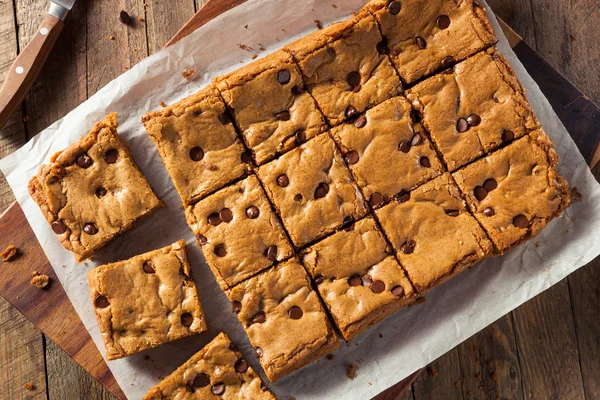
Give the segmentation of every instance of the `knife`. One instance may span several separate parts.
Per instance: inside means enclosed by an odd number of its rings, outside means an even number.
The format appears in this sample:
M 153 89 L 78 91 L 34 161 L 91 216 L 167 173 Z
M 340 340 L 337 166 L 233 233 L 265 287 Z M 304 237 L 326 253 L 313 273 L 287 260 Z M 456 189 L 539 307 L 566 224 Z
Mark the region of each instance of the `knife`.
M 48 13 L 36 33 L 25 47 L 19 54 L 12 65 L 0 90 L 0 128 L 6 123 L 20 104 L 42 69 L 45 62 L 56 42 L 64 26 L 64 21 L 76 0 L 52 0 Z

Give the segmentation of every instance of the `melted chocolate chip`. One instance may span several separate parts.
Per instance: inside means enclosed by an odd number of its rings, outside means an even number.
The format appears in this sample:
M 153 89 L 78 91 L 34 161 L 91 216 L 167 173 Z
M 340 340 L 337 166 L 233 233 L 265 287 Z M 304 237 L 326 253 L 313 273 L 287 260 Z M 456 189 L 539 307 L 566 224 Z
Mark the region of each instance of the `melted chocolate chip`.
M 288 315 L 291 319 L 296 320 L 300 319 L 303 315 L 303 311 L 300 307 L 296 306 L 291 306 L 288 311 Z
M 94 300 L 94 305 L 98 308 L 102 309 L 108 307 L 110 303 L 109 302 L 106 296 L 102 295 L 97 295 Z
M 495 214 L 494 208 L 488 207 L 483 210 L 483 214 L 488 217 L 494 216 Z
M 442 61 L 442 66 L 444 67 L 448 67 L 454 63 L 455 61 L 455 59 L 451 56 L 446 56 Z
M 219 213 L 219 217 L 223 222 L 227 223 L 231 222 L 233 218 L 233 214 L 231 210 L 228 208 L 223 208 Z
M 514 133 L 510 130 L 505 130 L 502 135 L 501 138 L 503 142 L 505 142 L 510 141 L 514 139 Z
M 320 183 L 315 190 L 314 194 L 314 198 L 317 199 L 318 199 L 322 198 L 326 196 L 329 190 L 329 188 L 328 184 L 323 182 L 324 183 Z
M 358 113 L 358 111 L 352 106 L 348 106 L 345 111 L 345 117 L 347 118 L 351 118 L 357 115 Z
M 495 179 L 491 178 L 489 179 L 488 179 L 484 182 L 483 187 L 487 192 L 490 192 L 494 190 L 498 187 L 497 181 Z
M 251 151 L 245 150 L 247 151 L 242 152 L 241 157 L 241 161 L 244 163 L 251 163 L 252 161 L 252 156 L 250 152 Z
M 147 261 L 143 263 L 142 268 L 145 274 L 153 274 L 155 273 L 155 269 L 153 267 L 151 262 L 149 261 Z
M 451 22 L 449 16 L 447 15 L 442 15 L 438 17 L 436 21 L 436 25 L 439 26 L 437 27 L 443 30 L 447 29 L 450 25 Z
M 410 193 L 408 192 L 400 192 L 398 195 L 398 200 L 400 203 L 407 202 L 409 199 L 410 201 Z
M 389 54 L 388 41 L 386 37 L 384 35 L 383 38 L 381 41 L 377 43 L 376 48 L 379 54 Z
M 474 197 L 479 201 L 482 201 L 486 197 L 488 193 L 486 189 L 480 186 L 476 186 L 478 187 L 475 187 L 473 193 L 474 193 Z
M 202 148 L 198 146 L 196 146 L 191 149 L 189 153 L 190 159 L 195 162 L 200 161 L 204 158 L 204 152 Z
M 398 145 L 398 150 L 404 153 L 408 153 L 409 152 L 411 147 L 411 143 L 407 140 L 402 140 Z
M 391 293 L 395 296 L 401 297 L 404 293 L 404 290 L 402 286 L 398 285 L 399 286 L 395 286 L 391 289 Z
M 360 286 L 362 285 L 362 281 L 361 277 L 357 276 L 358 275 L 354 275 L 349 278 L 348 277 L 348 282 L 349 286 Z
M 235 371 L 239 373 L 243 373 L 247 371 L 248 367 L 248 363 L 243 358 L 239 358 L 234 365 Z
M 377 294 L 382 293 L 385 289 L 385 284 L 381 281 L 378 280 L 371 283 L 370 288 L 372 292 Z
M 366 125 L 367 121 L 365 115 L 360 115 L 353 121 L 353 125 L 357 128 L 362 128 Z
M 467 131 L 469 129 L 469 125 L 466 119 L 462 118 L 460 118 L 457 122 L 457 127 L 456 125 L 457 130 L 459 133 L 463 133 Z
M 82 168 L 86 169 L 90 167 L 91 166 L 93 162 L 91 158 L 87 154 L 83 153 L 85 154 L 80 155 L 76 160 L 77 165 Z
M 419 36 L 416 36 L 415 39 L 415 43 L 417 47 L 421 50 L 425 49 L 427 46 L 426 40 Z
M 419 161 L 420 165 L 425 168 L 430 168 L 431 166 L 430 159 L 429 161 L 428 157 L 421 157 Z
M 282 121 L 286 121 L 290 120 L 291 116 L 289 111 L 287 109 L 276 114 L 275 116 L 278 120 Z
M 388 9 L 389 13 L 393 15 L 397 15 L 400 11 L 401 9 L 401 5 L 399 1 L 390 1 L 388 4 Z
M 260 213 L 259 209 L 255 206 L 251 206 L 247 208 L 246 213 L 247 217 L 251 219 L 257 219 L 260 214 Z
M 271 261 L 276 261 L 277 259 L 277 246 L 273 245 L 271 246 L 270 246 L 265 250 L 264 255 Z
M 264 323 L 266 320 L 266 315 L 264 312 L 260 311 L 252 317 L 251 323 Z
M 90 235 L 94 235 L 98 233 L 98 229 L 96 225 L 96 224 L 89 222 L 84 225 L 83 230 L 86 234 Z
M 222 382 L 218 382 L 220 383 L 217 383 L 211 387 L 211 391 L 214 395 L 219 396 L 223 395 L 225 391 L 225 384 Z
M 101 187 L 100 187 L 95 190 L 95 194 L 97 198 L 101 198 L 107 194 L 107 190 L 105 188 Z
M 254 347 L 255 353 L 257 357 L 257 358 L 261 358 L 263 354 L 263 352 L 261 348 L 257 346 L 258 347 Z
M 302 194 L 298 193 L 294 195 L 294 201 L 299 202 L 300 202 L 304 199 L 303 198 Z
M 416 110 L 411 110 L 410 113 L 411 120 L 415 123 L 417 123 L 421 121 L 422 117 L 420 112 Z
M 236 313 L 234 314 L 238 314 L 240 313 L 242 309 L 242 305 L 241 302 L 237 301 L 233 301 L 232 304 L 232 312 Z
M 373 207 L 383 204 L 385 200 L 383 196 L 380 193 L 376 192 L 371 195 L 369 200 L 369 204 Z
M 467 116 L 467 122 L 469 126 L 478 126 L 481 122 L 481 118 L 479 115 L 475 114 L 471 114 L 468 118 Z
M 198 388 L 206 387 L 210 384 L 210 380 L 208 375 L 204 373 L 199 373 L 194 379 L 192 383 L 193 387 Z
M 448 216 L 455 217 L 459 216 L 460 213 L 459 210 L 455 209 L 448 209 L 450 210 L 446 210 L 445 212 Z
M 52 222 L 51 227 L 54 232 L 54 233 L 59 235 L 65 233 L 67 229 L 67 228 L 64 223 L 60 220 Z
M 214 226 L 218 226 L 222 221 L 218 213 L 215 212 L 210 214 L 207 219 L 208 223 Z
M 314 279 L 314 283 L 317 285 L 321 284 L 325 279 L 322 275 L 317 275 Z
M 279 187 L 287 187 L 289 184 L 289 179 L 286 174 L 281 174 L 283 175 L 278 176 L 276 180 Z
M 410 143 L 411 146 L 417 146 L 422 143 L 423 140 L 421 134 L 417 133 L 413 135 L 413 136 Z
M 208 243 L 208 239 L 203 235 L 202 234 L 198 234 L 197 239 L 200 245 L 204 245 Z
M 113 148 L 106 151 L 104 155 L 104 159 L 106 163 L 111 164 L 115 163 L 117 161 L 119 153 L 117 152 L 119 151 Z
M 230 118 L 228 113 L 224 112 L 218 115 L 218 118 L 221 123 L 221 124 L 225 125 L 229 123 L 230 122 Z
M 227 255 L 227 251 L 225 245 L 221 243 L 220 243 L 216 245 L 213 250 L 214 254 L 219 257 L 224 257 Z
M 295 145 L 298 146 L 306 142 L 306 133 L 304 129 L 299 129 L 294 133 L 294 137 Z
M 518 228 L 523 229 L 528 227 L 529 225 L 529 221 L 525 215 L 519 214 L 513 218 L 513 225 Z
M 414 249 L 416 245 L 416 243 L 414 240 L 410 239 L 401 246 L 401 251 L 405 254 L 410 254 L 414 252 Z
M 190 313 L 186 313 L 182 314 L 180 319 L 182 325 L 187 327 L 191 326 L 194 320 L 194 318 L 192 314 Z
M 348 84 L 353 88 L 361 84 L 361 76 L 359 72 L 357 71 L 352 71 L 347 75 L 346 79 Z
M 347 153 L 346 153 L 344 158 L 345 158 L 346 163 L 350 165 L 356 164 L 359 160 L 360 158 L 358 152 L 352 150 Z
M 291 78 L 291 75 L 289 71 L 285 70 L 279 70 L 277 74 L 277 81 L 281 84 L 283 85 L 289 83 Z

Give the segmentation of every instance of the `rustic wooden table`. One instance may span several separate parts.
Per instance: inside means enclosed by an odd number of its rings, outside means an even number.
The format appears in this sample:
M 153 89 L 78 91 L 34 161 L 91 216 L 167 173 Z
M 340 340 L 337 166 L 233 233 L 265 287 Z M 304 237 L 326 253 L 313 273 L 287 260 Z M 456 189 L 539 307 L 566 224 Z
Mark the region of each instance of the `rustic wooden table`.
M 401 399 L 600 399 L 600 261 L 596 260 L 487 328 L 431 364 Z M 206 0 L 88 0 L 78 2 L 48 63 L 21 108 L 0 132 L 0 157 L 6 156 L 47 126 L 64 115 L 126 69 L 160 49 Z M 599 0 L 488 0 L 493 9 L 532 46 L 595 102 L 600 103 L 600 5 Z M 99 399 L 114 397 L 0 297 L 0 392 L 2 398 Z M 0 83 L 17 54 L 36 30 L 48 6 L 48 0 L 0 0 Z M 0 213 L 14 200 L 13 194 L 0 174 Z M 123 8 L 134 17 L 132 28 L 118 23 L 118 13 Z M 26 389 L 27 383 L 33 384 L 32 390 Z M 391 393 L 386 398 L 397 398 Z

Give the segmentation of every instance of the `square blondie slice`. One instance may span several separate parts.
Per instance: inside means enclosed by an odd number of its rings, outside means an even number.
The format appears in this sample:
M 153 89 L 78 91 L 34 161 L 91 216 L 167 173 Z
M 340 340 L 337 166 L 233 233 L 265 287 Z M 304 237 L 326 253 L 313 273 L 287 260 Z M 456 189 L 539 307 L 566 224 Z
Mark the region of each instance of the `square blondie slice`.
M 373 218 L 367 217 L 308 248 L 302 258 L 302 262 L 316 285 L 320 294 L 346 342 L 359 335 L 391 314 L 415 300 L 413 288 L 394 256 Z
M 226 292 L 232 304 L 233 310 L 237 315 L 247 334 L 259 360 L 269 380 L 273 382 L 307 365 L 339 347 L 339 342 L 316 292 L 312 289 L 310 280 L 304 269 L 295 258 L 282 263 L 247 280 Z
M 365 197 L 373 207 L 377 207 L 395 196 L 400 196 L 417 186 L 442 174 L 443 167 L 424 132 L 423 127 L 412 119 L 410 103 L 404 97 L 394 97 L 374 107 L 350 123 L 340 125 L 332 129 L 332 135 L 344 153 L 344 158 L 362 190 Z
M 333 231 L 342 225 L 363 216 L 368 211 L 359 190 L 332 139 L 327 135 L 320 135 L 302 146 L 259 168 L 258 175 L 264 186 L 268 196 L 281 216 L 285 227 L 295 246 L 299 248 Z
M 186 206 L 225 186 L 248 172 L 250 168 L 249 164 L 251 157 L 245 153 L 245 148 L 238 137 L 218 93 L 213 86 L 209 86 L 199 92 L 163 109 L 145 114 L 142 120 L 148 134 L 155 144 L 166 168 L 185 207 Z
M 522 136 L 538 127 L 539 123 L 525 96 L 525 92 L 505 58 L 494 49 L 490 49 L 460 63 L 443 73 L 427 79 L 409 90 L 407 94 L 413 105 L 422 115 L 423 123 L 430 134 L 432 140 L 442 154 L 448 168 L 452 171 L 514 139 Z
M 281 50 L 254 62 L 225 76 L 216 78 L 215 83 L 233 114 L 248 147 L 253 152 L 256 163 L 260 165 L 286 152 L 325 131 L 327 126 L 311 95 L 305 91 L 302 75 L 289 54 Z
M 496 39 L 482 6 L 475 0 L 372 0 L 366 7 L 378 20 L 383 35 L 386 39 L 387 52 L 401 77 L 408 84 L 412 84 L 421 78 L 432 74 L 472 55 L 494 44 Z
M 315 98 L 320 108 L 332 125 L 336 125 L 347 119 L 351 119 L 368 108 L 402 92 L 401 83 L 392 65 L 384 51 L 383 40 L 375 19 L 365 11 L 361 11 L 356 16 L 313 33 L 285 47 L 284 50 L 290 52 L 299 65 L 304 76 L 307 88 Z
M 453 176 L 466 197 L 471 210 L 491 238 L 498 252 L 502 253 L 537 235 L 553 218 L 560 216 L 562 211 L 570 205 L 570 194 L 568 182 L 556 172 L 558 156 L 554 150 L 552 141 L 543 131 L 538 130 L 454 173 Z
M 290 257 L 293 253 L 292 247 L 257 178 L 253 174 L 242 181 L 223 189 L 193 205 L 188 206 L 185 211 L 188 223 L 194 233 L 208 263 L 217 281 L 223 290 L 233 286 L 276 262 Z
M 393 202 L 376 211 L 385 233 L 391 241 L 401 264 L 407 272 L 409 278 L 418 292 L 423 293 L 446 280 L 451 278 L 492 253 L 492 244 L 475 219 L 468 211 L 459 189 L 452 180 L 451 175 L 447 173 L 410 192 L 410 198 Z
M 105 346 L 107 359 L 112 360 L 124 357 L 207 330 L 205 318 L 187 258 L 185 250 L 185 241 L 181 240 L 169 246 L 136 256 L 129 259 L 101 266 L 90 271 L 88 277 L 92 302 Z
M 148 391 L 142 400 L 185 399 L 207 399 L 218 398 L 228 400 L 248 399 L 267 400 L 275 400 L 275 397 L 261 380 L 259 376 L 250 366 L 227 335 L 221 331 L 214 339 L 171 374 L 157 385 Z
M 38 205 L 56 235 L 64 247 L 73 253 L 76 260 L 80 262 L 91 257 L 95 252 L 113 239 L 131 228 L 135 222 L 149 215 L 165 204 L 158 198 L 131 156 L 127 148 L 117 134 L 116 114 L 112 113 L 102 122 L 96 123 L 88 135 L 51 157 L 49 164 L 41 166 L 38 173 L 30 180 L 28 188 L 30 195 Z

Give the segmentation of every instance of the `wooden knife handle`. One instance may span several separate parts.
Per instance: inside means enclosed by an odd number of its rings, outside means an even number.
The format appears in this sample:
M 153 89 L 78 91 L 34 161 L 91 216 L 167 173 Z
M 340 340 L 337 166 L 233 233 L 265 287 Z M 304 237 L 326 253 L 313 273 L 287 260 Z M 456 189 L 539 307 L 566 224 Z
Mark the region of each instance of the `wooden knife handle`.
M 51 15 L 47 15 L 36 33 L 30 41 L 17 57 L 15 61 L 12 65 L 0 90 L 0 128 L 7 122 L 24 98 L 30 88 L 39 74 L 47 58 L 55 44 L 64 26 L 64 22 Z

